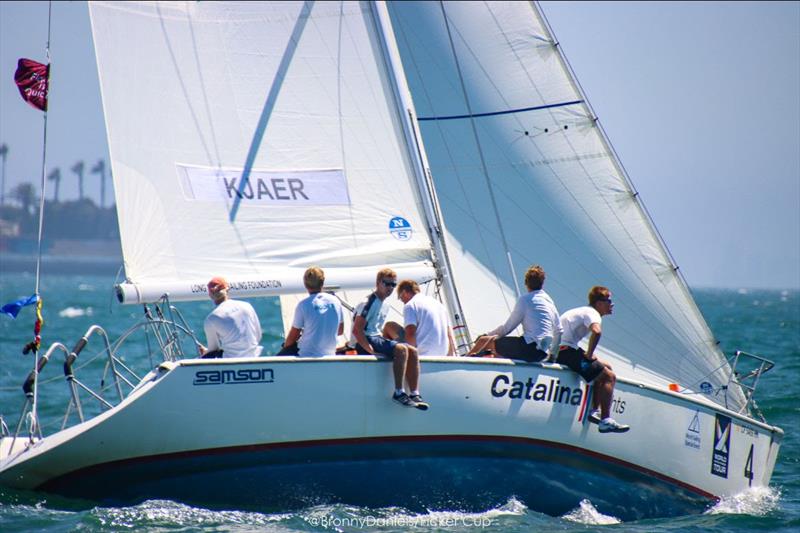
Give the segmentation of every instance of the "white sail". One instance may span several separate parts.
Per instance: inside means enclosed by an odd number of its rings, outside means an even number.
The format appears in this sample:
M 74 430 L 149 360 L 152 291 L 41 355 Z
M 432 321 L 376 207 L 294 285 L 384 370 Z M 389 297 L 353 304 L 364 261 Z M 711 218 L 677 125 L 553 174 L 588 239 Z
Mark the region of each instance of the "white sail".
M 561 311 L 585 304 L 591 286 L 604 285 L 612 290 L 616 309 L 603 323 L 602 350 L 619 374 L 662 383 L 674 382 L 696 391 L 711 383 L 713 399 L 739 409 L 744 403 L 740 389 L 725 391 L 731 370 L 653 227 L 561 55 L 556 42 L 533 3 L 520 2 L 396 2 L 389 7 L 449 237 L 448 247 L 466 321 L 474 337 L 504 321 L 516 297 L 514 278 L 521 278 L 529 264 L 540 263 L 547 272 L 546 288 Z
M 205 298 L 205 290 L 194 290 L 213 275 L 222 275 L 247 290 L 242 295 L 302 292 L 302 271 L 314 263 L 336 274 L 327 278 L 335 285 L 372 287 L 376 269 L 389 264 L 418 278 L 434 278 L 430 238 L 414 180 L 413 169 L 377 28 L 369 3 L 285 2 L 91 2 L 90 9 L 106 120 L 127 282 L 120 296 L 127 301 L 147 301 L 169 292 L 173 299 Z

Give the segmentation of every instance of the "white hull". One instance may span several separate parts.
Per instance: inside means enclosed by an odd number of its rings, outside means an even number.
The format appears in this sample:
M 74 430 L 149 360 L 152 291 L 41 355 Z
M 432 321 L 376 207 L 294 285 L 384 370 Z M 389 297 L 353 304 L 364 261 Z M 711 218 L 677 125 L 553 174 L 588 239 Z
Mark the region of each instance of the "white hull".
M 460 508 L 492 503 L 463 499 L 485 485 L 485 498 L 523 497 L 530 486 L 529 507 L 552 513 L 562 512 L 587 497 L 618 516 L 637 517 L 684 512 L 753 486 L 766 486 L 771 476 L 783 431 L 698 400 L 619 379 L 614 400 L 614 417 L 633 428 L 627 434 L 602 434 L 585 419 L 588 386 L 571 372 L 557 365 L 521 364 L 505 360 L 423 357 L 422 391 L 432 407 L 426 412 L 404 408 L 390 401 L 391 363 L 374 358 L 349 356 L 312 359 L 282 358 L 191 360 L 163 364 L 118 406 L 88 421 L 48 437 L 0 461 L 0 484 L 26 489 L 38 489 L 111 502 L 163 496 L 221 505 L 291 505 L 323 500 L 384 503 L 376 491 L 383 486 L 388 502 L 399 504 L 391 488 L 401 481 L 416 485 L 412 506 L 454 505 Z M 353 487 L 334 476 L 351 474 L 359 481 Z M 539 496 L 543 482 L 548 484 L 549 499 Z M 237 489 L 243 483 L 258 484 L 245 491 Z M 716 453 L 717 475 L 711 473 Z M 234 492 L 221 488 L 227 480 Z

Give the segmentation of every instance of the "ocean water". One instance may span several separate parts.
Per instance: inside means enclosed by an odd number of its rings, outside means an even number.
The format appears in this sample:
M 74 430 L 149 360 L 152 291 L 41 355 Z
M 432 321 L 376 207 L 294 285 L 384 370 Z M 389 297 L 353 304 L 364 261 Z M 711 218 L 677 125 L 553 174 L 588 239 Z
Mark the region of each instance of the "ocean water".
M 498 531 L 519 532 L 536 530 L 579 531 L 617 530 L 626 531 L 695 531 L 699 532 L 800 531 L 800 440 L 796 428 L 800 415 L 800 291 L 726 290 L 694 290 L 697 302 L 726 354 L 738 349 L 774 360 L 777 367 L 763 376 L 755 398 L 768 421 L 783 428 L 786 433 L 770 488 L 754 489 L 723 500 L 698 515 L 627 522 L 601 513 L 587 500 L 563 516 L 551 517 L 534 511 L 513 498 L 501 505 L 470 514 L 456 510 L 431 510 L 422 514 L 397 507 L 373 508 L 342 505 L 320 505 L 289 512 L 220 511 L 194 507 L 171 501 L 151 500 L 129 507 L 102 507 L 41 493 L 0 488 L 0 531 L 123 531 L 130 530 L 169 531 L 421 531 Z M 57 340 L 71 347 L 92 324 L 101 324 L 114 339 L 140 318 L 141 308 L 117 305 L 110 290 L 114 279 L 101 276 L 61 276 L 46 276 L 40 289 L 44 297 L 44 347 Z M 21 347 L 31 339 L 35 313 L 28 306 L 15 321 L 0 315 L 0 412 L 13 430 L 24 399 L 20 386 L 32 366 L 32 358 L 21 354 Z M 56 353 L 42 375 L 40 413 L 45 434 L 58 430 L 61 424 L 68 396 L 61 369 L 62 354 Z M 267 350 L 275 350 L 280 343 L 281 327 L 277 299 L 253 300 L 265 329 L 264 343 Z M 0 277 L 0 304 L 29 295 L 34 284 L 31 275 L 4 273 Z M 200 302 L 179 305 L 189 325 L 199 329 L 211 303 Z M 95 339 L 82 354 L 76 366 L 99 375 L 104 361 L 95 357 L 100 344 Z M 144 373 L 151 364 L 141 358 L 125 361 L 138 372 Z

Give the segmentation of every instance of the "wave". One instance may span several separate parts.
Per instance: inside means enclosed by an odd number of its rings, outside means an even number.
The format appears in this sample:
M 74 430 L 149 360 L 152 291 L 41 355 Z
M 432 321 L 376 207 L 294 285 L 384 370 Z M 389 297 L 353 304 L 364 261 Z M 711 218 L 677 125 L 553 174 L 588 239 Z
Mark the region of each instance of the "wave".
M 366 530 L 385 529 L 393 530 L 398 529 L 430 530 L 437 531 L 444 529 L 465 530 L 476 528 L 496 528 L 504 517 L 518 517 L 526 514 L 529 508 L 512 496 L 505 504 L 480 512 L 450 511 L 439 511 L 429 510 L 424 513 L 413 513 L 403 508 L 393 507 L 374 509 L 341 505 L 322 505 L 307 509 L 299 513 L 305 522 L 313 527 L 340 531 L 344 529 Z
M 119 508 L 95 508 L 84 521 L 96 521 L 102 526 L 114 529 L 164 528 L 173 529 L 177 527 L 190 528 L 206 528 L 223 527 L 227 530 L 236 529 L 237 526 L 265 528 L 289 519 L 294 515 L 287 513 L 265 514 L 256 512 L 225 510 L 211 510 L 187 505 L 167 500 L 149 500 L 135 506 Z
M 59 311 L 59 317 L 66 318 L 75 318 L 85 316 L 93 316 L 93 307 L 82 308 L 72 307 L 71 306 L 66 308 Z
M 504 517 L 516 517 L 527 514 L 528 507 L 512 497 L 507 503 L 483 512 L 433 511 L 414 513 L 399 507 L 390 507 L 375 509 L 340 504 L 318 505 L 293 512 L 273 513 L 262 513 L 255 511 L 213 510 L 196 507 L 168 500 L 149 500 L 135 506 L 120 508 L 95 508 L 82 520 L 91 529 L 93 525 L 114 529 L 192 528 L 236 530 L 280 531 L 290 529 L 318 529 L 339 531 L 346 530 L 405 529 L 426 530 L 487 528 L 498 524 L 498 520 Z
M 754 487 L 732 496 L 724 497 L 706 512 L 706 514 L 743 514 L 755 516 L 764 516 L 778 508 L 781 494 L 777 488 L 771 487 Z
M 622 523 L 618 518 L 600 513 L 592 504 L 589 500 L 585 499 L 580 502 L 579 506 L 562 517 L 564 520 L 590 525 L 608 525 Z

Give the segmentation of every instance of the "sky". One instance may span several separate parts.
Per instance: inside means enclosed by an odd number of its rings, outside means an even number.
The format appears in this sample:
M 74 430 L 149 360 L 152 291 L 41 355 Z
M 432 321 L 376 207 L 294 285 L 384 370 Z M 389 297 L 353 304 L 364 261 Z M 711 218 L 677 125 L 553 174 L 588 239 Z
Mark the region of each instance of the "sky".
M 541 6 L 586 95 L 680 269 L 691 287 L 800 289 L 800 2 L 541 2 Z M 60 200 L 78 198 L 77 176 L 69 169 L 80 160 L 90 167 L 108 154 L 99 87 L 86 2 L 53 2 L 50 54 L 52 65 L 47 141 L 47 167 L 61 169 Z M 43 114 L 23 102 L 12 80 L 18 57 L 44 61 L 47 36 L 48 2 L 0 2 L 0 142 L 9 146 L 5 175 L 5 192 L 24 181 L 40 182 Z M 99 203 L 100 187 L 98 176 L 86 173 L 85 194 Z M 49 182 L 46 198 L 54 196 Z

